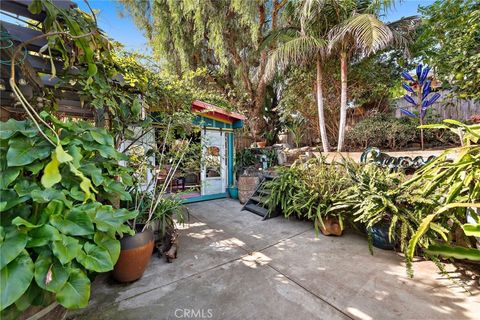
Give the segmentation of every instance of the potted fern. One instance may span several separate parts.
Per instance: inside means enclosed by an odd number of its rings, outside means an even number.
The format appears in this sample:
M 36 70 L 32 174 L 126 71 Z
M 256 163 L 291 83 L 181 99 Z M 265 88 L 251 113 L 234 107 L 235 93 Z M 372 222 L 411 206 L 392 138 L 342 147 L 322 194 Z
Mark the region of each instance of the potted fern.
M 405 180 L 404 174 L 397 172 L 391 172 L 387 169 L 379 167 L 373 164 L 357 164 L 349 160 L 345 164 L 350 175 L 351 182 L 351 186 L 341 193 L 332 209 L 334 211 L 339 209 L 344 210 L 348 210 L 352 215 L 352 222 L 358 225 L 366 231 L 368 237 L 370 250 L 372 245 L 382 249 L 394 249 L 396 245 L 396 240 L 397 227 L 405 222 L 408 223 L 406 210 L 409 208 L 403 205 L 403 199 L 397 187 Z M 405 239 L 403 239 L 400 246 L 405 247 Z

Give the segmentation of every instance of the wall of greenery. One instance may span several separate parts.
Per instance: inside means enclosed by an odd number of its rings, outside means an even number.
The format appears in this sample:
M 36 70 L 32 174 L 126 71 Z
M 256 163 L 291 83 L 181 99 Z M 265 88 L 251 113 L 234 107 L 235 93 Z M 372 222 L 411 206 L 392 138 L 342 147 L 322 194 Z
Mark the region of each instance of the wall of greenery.
M 2 318 L 24 310 L 31 305 L 41 305 L 55 300 L 66 308 L 78 308 L 87 306 L 90 295 L 90 278 L 94 273 L 110 271 L 119 257 L 120 249 L 119 235 L 134 233 L 126 222 L 136 216 L 137 212 L 114 208 L 108 201 L 115 203 L 115 199 L 129 200 L 130 196 L 125 190 L 125 185 L 131 184 L 131 169 L 119 165 L 119 161 L 127 159 L 114 147 L 113 138 L 104 128 L 97 128 L 86 122 L 59 121 L 54 117 L 43 113 L 44 120 L 50 122 L 60 139 L 58 145 L 52 145 L 41 136 L 37 127 L 30 120 L 18 121 L 12 119 L 0 125 L 0 163 L 2 174 L 0 189 L 1 196 L 0 209 L 2 217 L 0 225 L 1 279 L 1 302 Z M 53 140 L 54 136 L 45 126 L 41 127 Z

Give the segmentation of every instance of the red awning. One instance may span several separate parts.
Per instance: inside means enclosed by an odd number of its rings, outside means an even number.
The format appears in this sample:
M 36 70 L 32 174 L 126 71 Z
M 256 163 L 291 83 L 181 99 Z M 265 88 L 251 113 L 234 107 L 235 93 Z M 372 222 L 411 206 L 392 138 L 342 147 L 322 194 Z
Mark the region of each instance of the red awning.
M 232 123 L 236 121 L 241 120 L 242 121 L 246 119 L 245 116 L 235 112 L 230 112 L 216 106 L 197 100 L 192 103 L 192 111 L 201 113 L 207 115 L 205 116 L 210 116 L 224 120 Z

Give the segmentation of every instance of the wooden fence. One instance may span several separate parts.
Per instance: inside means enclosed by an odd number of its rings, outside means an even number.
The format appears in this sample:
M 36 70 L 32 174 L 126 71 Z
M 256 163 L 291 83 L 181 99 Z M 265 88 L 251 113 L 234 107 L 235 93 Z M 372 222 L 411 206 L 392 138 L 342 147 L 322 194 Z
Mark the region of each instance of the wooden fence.
M 433 105 L 429 107 L 435 109 L 438 113 L 441 119 L 449 119 L 468 120 L 472 116 L 476 114 L 480 114 L 480 101 L 468 100 L 464 100 L 453 97 L 454 98 L 448 97 L 448 91 L 444 91 L 439 93 L 442 95 Z M 411 111 L 415 111 L 415 107 L 407 102 L 402 98 L 401 98 L 394 101 L 394 106 L 396 107 L 395 116 L 398 118 L 403 116 L 399 108 L 403 108 Z
M 254 141 L 256 140 L 247 135 L 243 132 L 239 131 L 240 132 L 235 132 L 234 137 L 235 151 L 239 151 L 250 147 L 252 143 L 256 142 Z

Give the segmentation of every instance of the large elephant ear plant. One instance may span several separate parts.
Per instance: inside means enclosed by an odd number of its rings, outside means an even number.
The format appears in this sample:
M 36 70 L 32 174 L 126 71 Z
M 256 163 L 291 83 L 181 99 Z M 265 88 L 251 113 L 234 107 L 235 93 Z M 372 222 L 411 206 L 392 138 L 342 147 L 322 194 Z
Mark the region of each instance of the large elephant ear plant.
M 55 118 L 44 114 L 45 121 L 50 123 L 55 132 L 39 126 L 56 144 L 51 144 L 31 121 L 17 121 L 12 119 L 0 124 L 0 164 L 1 168 L 0 189 L 0 304 L 3 318 L 24 310 L 29 306 L 49 303 L 54 299 L 66 308 L 79 308 L 87 306 L 90 295 L 90 276 L 94 273 L 112 270 L 121 250 L 118 236 L 133 232 L 126 222 L 136 216 L 136 212 L 116 208 L 106 204 L 111 197 L 129 201 L 130 196 L 125 190 L 125 185 L 131 183 L 129 170 L 118 163 L 126 157 L 114 148 L 112 136 L 104 129 L 95 127 L 85 122 L 61 122 Z

